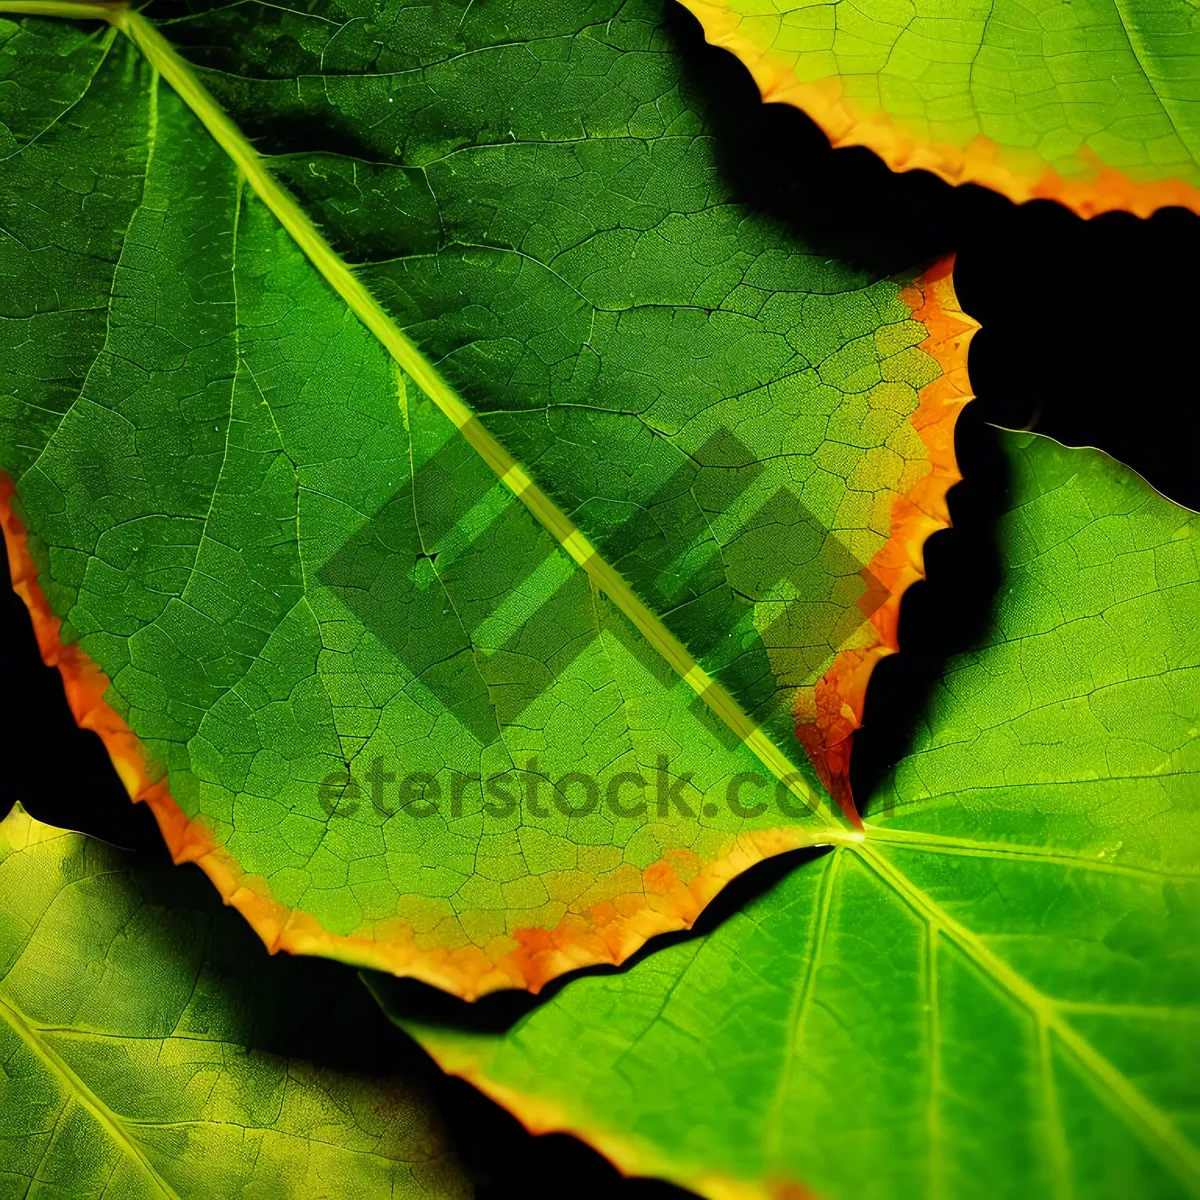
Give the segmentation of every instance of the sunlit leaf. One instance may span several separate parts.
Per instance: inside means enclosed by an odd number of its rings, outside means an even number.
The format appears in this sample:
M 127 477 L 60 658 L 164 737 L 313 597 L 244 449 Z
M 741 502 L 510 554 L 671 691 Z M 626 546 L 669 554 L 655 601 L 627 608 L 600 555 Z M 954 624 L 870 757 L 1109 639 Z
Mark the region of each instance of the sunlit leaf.
M 792 103 L 805 110 L 837 146 L 865 144 L 896 170 L 927 169 L 954 184 L 972 182 L 991 186 L 1019 202 L 1039 197 L 1059 200 L 1084 216 L 1119 208 L 1147 216 L 1160 206 L 1179 205 L 1200 211 L 1200 21 L 1191 0 L 1072 0 L 954 0 L 681 0 L 700 20 L 710 41 L 731 50 L 749 67 L 766 100 Z
M 597 1145 L 627 1172 L 659 1174 L 715 1199 L 819 1195 L 834 1200 L 924 1197 L 1182 1197 L 1200 1193 L 1200 520 L 1100 453 L 1011 433 L 1003 441 L 1016 475 L 1011 508 L 999 525 L 1003 572 L 993 628 L 981 646 L 952 660 L 917 745 L 867 807 L 865 841 L 810 860 L 711 934 L 655 953 L 623 974 L 575 980 L 502 1037 L 410 1026 L 443 1066 L 472 1080 L 538 1130 L 569 1129 Z M 374 977 L 386 1006 L 390 980 Z
M 258 1197 L 465 1198 L 471 1194 L 423 1093 L 398 1078 L 365 1079 L 263 1050 L 314 997 L 287 995 L 264 972 L 265 956 L 236 916 L 213 905 L 186 904 L 176 870 L 137 868 L 131 856 L 96 840 L 40 824 L 17 806 L 0 824 L 0 1195 L 7 1197 Z
M 102 733 L 134 797 L 151 803 L 176 858 L 197 860 L 273 949 L 320 953 L 423 978 L 466 995 L 540 983 L 581 963 L 621 960 L 652 934 L 686 925 L 731 876 L 769 853 L 857 836 L 846 766 L 872 664 L 894 648 L 899 595 L 920 574 L 924 537 L 944 524 L 969 333 L 944 262 L 912 280 L 874 279 L 736 200 L 719 169 L 703 106 L 660 26 L 660 4 L 615 2 L 553 13 L 535 0 L 382 10 L 371 3 L 220 6 L 156 26 L 125 9 L 28 2 L 1 9 L 110 18 L 110 24 L 25 18 L 4 25 L 5 117 L 16 145 L 0 173 L 0 395 L 3 461 L 16 487 L 5 535 L 48 662 L 61 666 L 77 718 Z M 770 803 L 738 800 L 739 778 L 766 785 Z

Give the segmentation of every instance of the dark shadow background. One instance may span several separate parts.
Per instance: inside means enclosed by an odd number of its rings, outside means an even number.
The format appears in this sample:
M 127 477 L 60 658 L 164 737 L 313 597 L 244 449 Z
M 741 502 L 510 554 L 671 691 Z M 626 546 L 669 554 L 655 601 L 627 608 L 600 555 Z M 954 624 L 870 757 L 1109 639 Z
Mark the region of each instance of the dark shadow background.
M 690 86 L 708 110 L 727 177 L 743 200 L 788 222 L 803 211 L 803 236 L 820 248 L 880 273 L 904 270 L 957 250 L 956 287 L 962 304 L 983 326 L 970 347 L 970 373 L 978 397 L 959 421 L 956 445 L 965 480 L 950 493 L 954 528 L 933 536 L 925 550 L 929 579 L 911 588 L 902 606 L 899 653 L 876 670 L 853 762 L 854 791 L 862 798 L 906 750 L 926 699 L 950 656 L 968 647 L 984 632 L 999 574 L 992 525 L 1005 506 L 1006 476 L 990 424 L 1033 429 L 1069 444 L 1099 446 L 1133 468 L 1173 500 L 1200 509 L 1200 394 L 1195 356 L 1200 317 L 1200 217 L 1167 209 L 1146 220 L 1114 213 L 1086 222 L 1048 201 L 1018 207 L 982 188 L 952 188 L 922 171 L 895 175 L 865 149 L 831 150 L 823 134 L 795 108 L 762 104 L 749 76 L 730 55 L 705 45 L 696 21 L 679 6 L 670 5 L 667 27 L 685 59 Z M 357 989 L 282 1051 L 359 1069 L 410 1071 L 428 1082 L 484 1198 L 603 1197 L 633 1200 L 684 1196 L 678 1189 L 645 1180 L 623 1180 L 603 1158 L 567 1136 L 530 1137 L 513 1118 L 463 1082 L 447 1078 Z M 84 830 L 159 859 L 166 857 L 148 809 L 131 806 L 97 738 L 74 727 L 56 672 L 42 668 L 24 605 L 0 579 L 0 654 L 7 691 L 19 700 L 8 716 L 9 750 L 0 791 L 0 814 L 18 799 L 43 820 Z M 387 982 L 407 1012 L 501 1030 L 564 985 L 561 980 L 537 997 L 506 993 L 471 1006 L 409 981 Z M 813 854 L 800 852 L 762 864 L 729 886 L 691 932 L 657 940 L 636 961 L 669 941 L 703 935 Z M 279 959 L 267 967 L 288 975 L 289 986 L 329 996 L 337 963 Z

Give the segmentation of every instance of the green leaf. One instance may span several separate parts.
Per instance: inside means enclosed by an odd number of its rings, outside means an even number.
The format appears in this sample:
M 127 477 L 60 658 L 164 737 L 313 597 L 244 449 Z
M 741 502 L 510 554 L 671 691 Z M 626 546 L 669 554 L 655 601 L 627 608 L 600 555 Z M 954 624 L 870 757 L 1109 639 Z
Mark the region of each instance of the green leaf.
M 721 176 L 701 100 L 686 83 L 652 1 L 551 12 L 535 0 L 386 10 L 361 1 L 327 0 L 306 13 L 258 3 L 215 8 L 155 25 L 121 6 L 3 1 L 0 11 L 104 18 L 110 25 L 26 18 L 2 25 L 6 116 L 16 147 L 1 176 L 0 450 L 17 492 L 4 528 L 47 660 L 61 667 L 77 718 L 103 735 L 135 798 L 151 803 L 176 858 L 197 860 L 273 948 L 322 953 L 426 979 L 466 995 L 540 983 L 581 963 L 620 961 L 654 933 L 687 925 L 729 877 L 771 852 L 856 836 L 809 767 L 796 728 L 852 820 L 845 761 L 872 663 L 894 648 L 899 595 L 920 573 L 923 538 L 944 523 L 969 332 L 943 264 L 915 280 L 874 279 L 738 202 Z M 745 807 L 729 787 L 746 776 L 772 803 Z
M 993 187 L 1019 202 L 1041 197 L 1058 200 L 1084 216 L 1119 208 L 1145 216 L 1166 204 L 1200 210 L 1200 42 L 1195 5 L 1186 0 L 1078 0 L 1029 4 L 1018 0 L 831 0 L 681 0 L 700 20 L 710 41 L 735 53 L 751 71 L 766 100 L 792 103 L 805 110 L 836 145 L 866 145 L 896 170 L 927 169 L 954 184 L 973 182 Z
M 466 1197 L 472 1194 L 421 1091 L 403 1079 L 359 1077 L 262 1050 L 314 1002 L 313 995 L 288 995 L 240 920 L 212 904 L 188 904 L 176 870 L 135 867 L 131 857 L 102 842 L 40 824 L 17 806 L 0 826 L 0 1195 L 83 1197 L 329 1197 Z
M 593 1142 L 627 1172 L 660 1175 L 716 1198 L 817 1195 L 834 1198 L 977 1197 L 1175 1197 L 1200 1194 L 1200 520 L 1097 451 L 1068 449 L 1031 435 L 1001 435 L 1016 476 L 1011 508 L 998 527 L 1004 569 L 993 629 L 982 646 L 951 661 L 917 745 L 871 802 L 863 844 L 840 847 L 806 864 L 711 934 L 656 953 L 623 974 L 576 980 L 500 1037 L 405 1025 L 447 1070 L 469 1078 L 537 1130 L 566 1129 Z M 372 987 L 404 1022 L 381 976 Z

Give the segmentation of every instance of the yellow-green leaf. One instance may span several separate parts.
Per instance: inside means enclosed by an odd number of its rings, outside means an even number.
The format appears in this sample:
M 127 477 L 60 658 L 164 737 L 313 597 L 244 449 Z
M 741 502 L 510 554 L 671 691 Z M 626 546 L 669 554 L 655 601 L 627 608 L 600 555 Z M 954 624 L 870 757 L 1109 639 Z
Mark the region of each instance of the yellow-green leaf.
M 0 824 L 0 1193 L 7 1196 L 243 1199 L 254 1197 L 464 1200 L 473 1193 L 452 1156 L 439 1120 L 419 1088 L 400 1077 L 362 1078 L 264 1050 L 315 997 L 289 995 L 267 970 L 264 954 L 237 917 L 211 904 L 189 904 L 173 869 L 137 867 L 132 858 L 107 844 L 39 823 L 17 806 Z
M 735 53 L 750 69 L 765 99 L 802 107 L 836 145 L 866 145 L 896 170 L 927 169 L 952 183 L 983 183 L 1019 202 L 1037 198 L 1056 199 L 1085 216 L 1120 208 L 1145 216 L 1162 206 L 1178 205 L 1200 212 L 1200 20 L 1192 0 L 997 0 L 681 0 L 700 20 L 710 41 Z

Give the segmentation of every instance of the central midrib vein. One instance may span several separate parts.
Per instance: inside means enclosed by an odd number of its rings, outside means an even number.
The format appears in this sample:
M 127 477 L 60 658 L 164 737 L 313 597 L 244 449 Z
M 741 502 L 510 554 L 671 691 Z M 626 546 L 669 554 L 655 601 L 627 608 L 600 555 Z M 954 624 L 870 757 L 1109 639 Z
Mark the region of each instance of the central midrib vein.
M 625 580 L 462 401 L 413 342 L 401 330 L 316 228 L 315 224 L 271 174 L 259 154 L 195 76 L 190 67 L 148 19 L 120 4 L 73 3 L 69 0 L 0 0 L 0 12 L 107 20 L 129 36 L 235 164 L 246 181 L 326 281 L 392 357 L 454 425 L 495 474 L 634 625 L 654 649 L 781 783 L 815 813 L 837 826 L 842 823 L 829 804 L 818 796 L 784 753 L 744 711 L 729 691 L 708 673 Z

